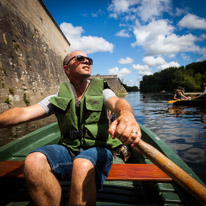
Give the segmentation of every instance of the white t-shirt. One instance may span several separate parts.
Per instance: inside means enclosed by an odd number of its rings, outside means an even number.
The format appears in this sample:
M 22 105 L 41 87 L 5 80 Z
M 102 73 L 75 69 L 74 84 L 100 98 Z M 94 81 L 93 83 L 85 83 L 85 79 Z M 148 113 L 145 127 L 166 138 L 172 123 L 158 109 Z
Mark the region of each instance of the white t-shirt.
M 58 92 L 57 94 L 46 96 L 48 97 L 46 97 L 41 101 L 37 103 L 46 111 L 46 112 L 48 116 L 54 114 L 54 109 L 53 111 L 54 106 L 53 104 L 49 102 L 49 99 L 54 96 L 58 96 Z M 103 92 L 104 105 L 106 103 L 108 99 L 114 96 L 116 96 L 114 92 L 110 89 L 104 89 Z

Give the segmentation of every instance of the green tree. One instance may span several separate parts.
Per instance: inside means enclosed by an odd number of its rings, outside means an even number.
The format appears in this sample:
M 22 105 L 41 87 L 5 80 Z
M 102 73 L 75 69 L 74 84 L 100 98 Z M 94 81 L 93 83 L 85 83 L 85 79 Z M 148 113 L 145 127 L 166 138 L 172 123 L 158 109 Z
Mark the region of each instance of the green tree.
M 198 87 L 197 86 L 195 80 L 192 76 L 186 75 L 184 78 L 184 82 L 183 83 L 185 87 L 186 90 L 189 91 L 196 91 Z
M 179 87 L 184 87 L 188 91 L 200 91 L 202 83 L 205 82 L 206 84 L 206 61 L 201 62 L 193 63 L 192 63 L 186 66 L 186 67 L 182 66 L 178 68 L 171 67 L 155 73 L 152 75 L 148 75 L 143 77 L 143 79 L 140 83 L 140 91 L 143 92 L 160 92 L 161 90 L 165 90 L 169 92 L 172 92 Z

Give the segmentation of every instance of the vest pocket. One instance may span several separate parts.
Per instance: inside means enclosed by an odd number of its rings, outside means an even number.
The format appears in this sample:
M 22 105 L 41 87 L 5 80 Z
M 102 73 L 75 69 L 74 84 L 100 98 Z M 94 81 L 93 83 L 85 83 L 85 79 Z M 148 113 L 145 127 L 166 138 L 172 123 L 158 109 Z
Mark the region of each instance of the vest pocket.
M 87 110 L 96 111 L 102 111 L 103 103 L 103 96 L 86 96 L 85 98 L 86 106 Z
M 68 106 L 68 105 L 72 99 L 72 98 L 57 97 L 51 97 L 49 100 L 51 103 L 60 109 L 64 111 L 66 111 L 66 110 Z

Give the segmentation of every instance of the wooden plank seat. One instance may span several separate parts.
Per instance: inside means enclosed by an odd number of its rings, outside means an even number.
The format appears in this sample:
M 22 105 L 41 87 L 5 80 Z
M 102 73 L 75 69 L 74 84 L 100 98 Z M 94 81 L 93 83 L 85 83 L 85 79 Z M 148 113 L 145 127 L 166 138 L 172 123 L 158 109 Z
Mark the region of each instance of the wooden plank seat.
M 170 177 L 155 165 L 153 164 L 113 164 L 110 172 L 107 178 L 108 181 L 150 181 L 167 182 L 171 182 L 172 178 Z M 0 162 L 0 178 L 24 178 L 23 169 L 23 161 L 4 161 Z
M 123 181 L 153 181 L 168 182 L 172 181 L 172 178 L 168 176 L 168 175 L 155 165 L 153 164 L 113 164 L 110 172 L 107 178 L 108 181 L 112 180 Z

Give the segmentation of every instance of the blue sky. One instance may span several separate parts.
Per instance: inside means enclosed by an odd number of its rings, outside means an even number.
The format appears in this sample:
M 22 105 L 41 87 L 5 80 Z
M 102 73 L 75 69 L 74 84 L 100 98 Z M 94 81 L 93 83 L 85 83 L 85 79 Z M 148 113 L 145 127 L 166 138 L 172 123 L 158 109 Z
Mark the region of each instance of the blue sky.
M 184 66 L 190 63 L 200 61 L 206 60 L 206 0 L 77 0 L 42 0 L 71 44 L 71 51 L 76 50 L 82 50 L 95 61 L 92 67 L 92 75 L 100 74 L 101 75 L 116 74 L 125 83 L 130 86 L 138 85 L 144 75 L 149 75 L 162 70 L 171 66 L 175 67 Z

